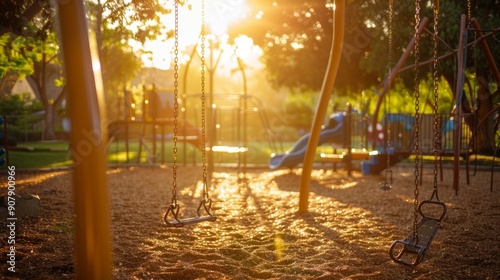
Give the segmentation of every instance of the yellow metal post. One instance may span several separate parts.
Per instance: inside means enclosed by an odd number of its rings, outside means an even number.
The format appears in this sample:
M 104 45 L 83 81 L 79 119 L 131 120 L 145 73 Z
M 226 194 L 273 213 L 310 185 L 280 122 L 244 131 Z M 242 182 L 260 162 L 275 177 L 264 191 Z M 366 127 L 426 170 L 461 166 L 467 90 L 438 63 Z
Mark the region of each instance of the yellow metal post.
M 103 92 L 99 61 L 92 58 L 86 17 L 82 0 L 58 1 L 58 10 L 68 90 L 68 112 L 71 120 L 70 151 L 74 161 L 73 181 L 74 197 L 74 206 L 76 217 L 75 250 L 77 279 L 112 279 L 112 270 L 111 243 L 109 220 L 109 206 L 106 173 L 107 164 L 106 159 L 106 134 L 104 122 L 105 111 L 100 107 Z
M 308 201 L 312 168 L 321 129 L 328 105 L 329 100 L 333 89 L 342 52 L 343 39 L 344 35 L 345 0 L 338 1 L 335 1 L 334 22 L 332 45 L 328 64 L 321 91 L 320 98 L 318 102 L 311 130 L 306 152 L 303 163 L 300 185 L 299 204 L 299 213 L 306 213 L 308 210 Z

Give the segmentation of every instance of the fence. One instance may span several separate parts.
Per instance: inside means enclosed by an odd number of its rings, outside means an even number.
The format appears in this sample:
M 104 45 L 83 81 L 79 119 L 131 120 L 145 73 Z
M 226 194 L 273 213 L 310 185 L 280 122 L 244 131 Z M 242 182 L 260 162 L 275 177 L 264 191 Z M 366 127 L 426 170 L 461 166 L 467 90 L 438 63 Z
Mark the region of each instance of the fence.
M 412 152 L 415 148 L 414 133 L 415 135 L 415 120 L 414 115 L 404 114 L 387 114 L 382 122 L 386 125 L 385 133 L 385 137 L 389 137 L 389 146 L 394 148 L 396 151 L 407 152 Z M 437 142 L 440 152 L 453 150 L 455 123 L 452 116 L 445 114 L 440 114 L 437 119 L 437 125 L 438 131 L 437 138 Z M 434 146 L 434 114 L 422 114 L 419 118 L 419 150 L 424 154 L 433 154 Z M 470 142 L 472 138 L 472 131 L 466 121 L 469 115 L 463 115 L 461 122 L 461 130 L 460 151 L 468 151 L 470 148 Z
M 22 142 L 39 141 L 44 140 L 44 111 L 39 113 L 23 115 L 7 115 L 3 117 L 7 120 L 8 125 L 7 125 L 9 145 L 14 145 L 17 143 Z

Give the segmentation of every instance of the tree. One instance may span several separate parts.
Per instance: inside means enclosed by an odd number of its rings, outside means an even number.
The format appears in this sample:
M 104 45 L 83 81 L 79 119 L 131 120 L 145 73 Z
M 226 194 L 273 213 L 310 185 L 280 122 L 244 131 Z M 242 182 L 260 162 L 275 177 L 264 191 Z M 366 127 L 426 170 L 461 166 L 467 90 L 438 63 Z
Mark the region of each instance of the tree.
M 307 1 L 289 0 L 274 1 L 252 0 L 255 17 L 249 15 L 248 20 L 238 25 L 233 26 L 230 32 L 233 36 L 243 33 L 253 38 L 264 50 L 264 59 L 272 84 L 277 88 L 281 87 L 307 89 L 318 91 L 322 84 L 332 38 L 332 1 Z M 368 64 L 363 61 L 369 53 L 370 47 L 374 46 L 381 51 L 378 45 L 374 45 L 375 41 L 383 37 L 382 30 L 373 23 L 367 25 L 366 21 L 383 5 L 377 1 L 369 2 L 357 0 L 350 1 L 346 8 L 346 30 L 343 54 L 337 78 L 336 89 L 345 93 L 348 89 L 355 90 L 366 88 L 379 78 L 386 66 L 386 62 L 373 64 Z M 380 60 L 387 56 L 377 55 Z
M 40 121 L 41 116 L 37 114 L 43 107 L 40 101 L 27 94 L 17 94 L 15 95 L 11 95 L 3 96 L 0 100 L 0 112 L 9 116 L 17 116 L 8 120 L 9 134 L 8 139 L 9 145 L 14 146 L 22 139 L 30 139 L 30 137 L 27 128 L 35 124 Z M 0 135 L 0 139 L 4 136 Z
M 55 107 L 59 104 L 63 96 L 59 93 L 55 99 L 49 97 L 47 90 L 49 89 L 46 68 L 52 64 L 56 65 L 60 64 L 58 60 L 59 48 L 56 37 L 52 29 L 54 14 L 54 9 L 50 5 L 49 1 L 6 1 L 5 5 L 6 9 L 2 11 L 2 20 L 0 30 L 2 37 L 7 39 L 3 42 L 3 49 L 11 49 L 10 53 L 2 52 L 2 60 L 6 65 L 5 69 L 0 69 L 0 76 L 4 75 L 8 72 L 14 72 L 19 74 L 19 79 L 26 77 L 33 90 L 42 103 L 45 110 L 45 121 L 44 134 L 47 139 L 55 139 L 54 125 Z M 56 74 L 56 79 L 60 78 L 60 74 Z
M 0 54 L 2 58 L 0 66 L 0 79 L 8 72 L 14 72 L 18 74 L 22 77 L 32 73 L 31 65 L 36 57 L 32 49 L 25 46 L 29 45 L 32 46 L 33 40 L 37 32 L 33 30 L 31 23 L 38 14 L 46 7 L 47 1 L 45 0 L 38 1 L 22 0 L 3 1 L 0 7 Z
M 304 89 L 317 89 L 321 87 L 322 75 L 326 68 L 328 53 L 323 50 L 329 48 L 331 41 L 331 35 L 325 35 L 331 33 L 332 29 L 331 16 L 331 7 L 327 7 L 324 2 L 306 2 L 294 0 L 290 1 L 258 1 L 254 1 L 255 13 L 258 19 L 254 21 L 254 17 L 241 24 L 233 26 L 229 31 L 233 36 L 243 33 L 253 38 L 254 42 L 264 49 L 264 59 L 271 84 L 277 88 L 282 87 Z
M 25 36 L 30 35 L 29 31 L 27 29 L 28 23 L 32 21 L 42 10 L 46 9 L 49 1 L 45 0 L 34 1 L 30 0 L 8 0 L 2 2 L 0 9 L 0 15 L 2 15 L 0 18 L 0 35 L 8 33 Z
M 46 112 L 45 136 L 50 140 L 55 136 L 53 126 L 56 106 L 63 100 L 64 94 L 59 94 L 57 98 L 49 98 L 47 94 L 47 69 L 54 69 L 48 66 L 54 63 L 58 64 L 59 49 L 56 36 L 54 32 L 54 21 L 55 11 L 48 0 L 11 0 L 5 2 L 0 11 L 0 55 L 0 78 L 8 71 L 18 72 L 23 78 L 26 74 L 31 86 L 42 102 Z M 116 0 L 104 1 L 97 0 L 87 2 L 88 17 L 97 42 L 98 53 L 100 57 L 104 84 L 108 99 L 113 100 L 122 87 L 135 73 L 140 66 L 140 61 L 129 46 L 129 40 L 136 40 L 143 43 L 148 38 L 153 38 L 160 32 L 159 15 L 168 11 L 160 6 L 154 1 L 141 1 L 137 0 L 125 1 Z M 111 109 L 116 108 L 112 102 L 108 102 Z M 115 110 L 109 110 L 112 114 Z M 65 92 L 63 87 L 61 93 Z
M 9 73 L 15 73 L 16 77 L 20 77 L 23 78 L 33 72 L 32 65 L 33 62 L 31 53 L 30 55 L 25 54 L 27 51 L 25 47 L 29 42 L 26 38 L 20 37 L 15 37 L 8 33 L 6 34 L 0 35 L 0 78 L 2 78 Z
M 170 34 L 170 31 L 160 24 L 160 16 L 172 12 L 158 4 L 158 1 L 148 0 L 133 0 L 129 1 L 117 0 L 95 0 L 93 1 L 87 1 L 87 13 L 90 20 L 90 27 L 95 35 L 98 53 L 100 59 L 105 93 L 108 100 L 108 104 L 112 104 L 109 108 L 108 112 L 111 118 L 115 117 L 119 117 L 115 106 L 118 94 L 126 84 L 129 81 L 134 77 L 136 72 L 141 65 L 139 58 L 130 47 L 129 42 L 133 40 L 143 43 L 149 39 L 154 39 L 162 33 Z
M 61 79 L 62 75 L 61 66 L 61 62 L 59 59 L 59 48 L 56 37 L 54 32 L 48 31 L 46 35 L 41 37 L 33 44 L 33 48 L 40 57 L 33 62 L 33 73 L 28 76 L 27 80 L 43 105 L 45 113 L 44 138 L 48 140 L 56 139 L 56 136 L 54 127 L 57 110 L 55 109 L 62 104 L 65 94 L 65 87 L 62 86 Z

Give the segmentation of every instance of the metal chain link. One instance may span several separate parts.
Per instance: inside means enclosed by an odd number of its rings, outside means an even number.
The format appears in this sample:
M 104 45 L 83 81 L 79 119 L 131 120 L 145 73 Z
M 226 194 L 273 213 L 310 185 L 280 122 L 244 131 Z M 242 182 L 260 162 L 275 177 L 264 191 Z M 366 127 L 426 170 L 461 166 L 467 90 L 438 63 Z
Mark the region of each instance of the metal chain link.
M 392 84 L 392 66 L 393 44 L 393 15 L 394 17 L 393 8 L 393 0 L 390 0 L 389 7 L 389 23 L 388 42 L 389 48 L 388 63 L 389 64 L 388 71 L 387 99 L 388 107 L 389 108 L 391 104 L 390 99 L 391 94 L 390 93 L 391 88 Z M 387 183 L 387 177 L 388 173 L 393 174 L 390 167 L 390 158 L 391 136 L 391 122 L 389 119 L 387 122 L 387 171 L 385 175 L 386 177 L 385 179 Z M 392 176 L 391 174 L 390 183 L 392 183 Z
M 414 126 L 415 164 L 414 177 L 415 175 L 414 185 L 415 183 L 414 196 L 414 216 L 413 231 L 414 237 L 416 242 L 418 242 L 418 235 L 417 231 L 418 215 L 419 193 L 419 178 L 420 174 L 419 167 L 420 160 L 419 139 L 420 135 L 419 134 L 420 127 L 419 126 L 420 119 L 419 112 L 419 84 L 420 86 L 419 68 L 420 52 L 419 54 L 420 35 L 419 31 L 420 19 L 420 0 L 415 0 L 416 11 L 415 14 L 415 44 L 414 48 L 415 62 L 414 89 L 415 103 L 415 122 Z
M 206 109 L 205 86 L 205 68 L 206 64 L 205 59 L 205 41 L 206 37 L 205 30 L 205 2 L 206 1 L 202 0 L 201 7 L 201 69 L 201 90 L 202 112 L 202 159 L 203 179 L 203 183 L 204 199 L 209 200 L 207 173 L 207 167 L 206 144 Z
M 438 45 L 438 36 L 439 4 L 439 0 L 434 0 L 434 17 L 433 50 L 433 75 L 434 97 L 434 159 L 434 193 L 438 201 L 440 200 L 437 195 L 438 185 L 437 181 L 438 173 L 438 161 L 440 145 L 439 138 L 439 133 L 440 131 L 438 121 L 439 121 L 438 110 L 438 71 L 437 67 L 438 61 L 438 55 L 437 51 Z
M 471 17 L 471 1 L 469 0 L 467 2 L 467 19 L 470 23 Z
M 173 187 L 172 192 L 172 205 L 177 205 L 177 190 L 176 192 L 177 184 L 177 145 L 178 123 L 178 80 L 179 76 L 178 72 L 179 68 L 179 39 L 178 35 L 179 27 L 179 4 L 177 0 L 175 2 L 175 11 L 174 50 L 174 118 L 173 155 L 173 179 L 172 183 Z

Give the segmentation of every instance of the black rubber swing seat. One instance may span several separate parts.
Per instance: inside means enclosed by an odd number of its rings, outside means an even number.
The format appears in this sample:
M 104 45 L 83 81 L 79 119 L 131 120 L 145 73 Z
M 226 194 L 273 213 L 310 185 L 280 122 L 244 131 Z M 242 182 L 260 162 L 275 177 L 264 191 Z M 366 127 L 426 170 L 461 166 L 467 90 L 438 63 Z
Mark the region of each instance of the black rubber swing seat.
M 167 210 L 164 217 L 164 221 L 166 222 L 167 226 L 174 227 L 182 227 L 185 225 L 194 224 L 208 221 L 213 222 L 218 218 L 210 213 L 211 203 L 212 203 L 210 199 L 206 200 L 205 199 L 201 201 L 199 206 L 197 210 L 197 216 L 181 219 L 178 218 L 180 208 L 179 204 L 175 203 L 171 204 Z M 199 211 L 203 208 L 208 215 L 201 215 Z
M 425 200 L 418 207 L 418 212 L 422 217 L 417 226 L 417 234 L 415 235 L 413 231 L 403 240 L 397 240 L 392 243 L 389 252 L 391 259 L 399 263 L 406 265 L 415 266 L 419 264 L 424 258 L 427 248 L 429 248 L 437 232 L 440 223 L 446 214 L 447 208 L 445 204 L 439 201 L 435 201 Z M 427 205 L 428 204 L 434 204 L 442 207 L 442 211 L 439 217 L 432 217 L 425 215 L 422 211 L 422 206 Z

